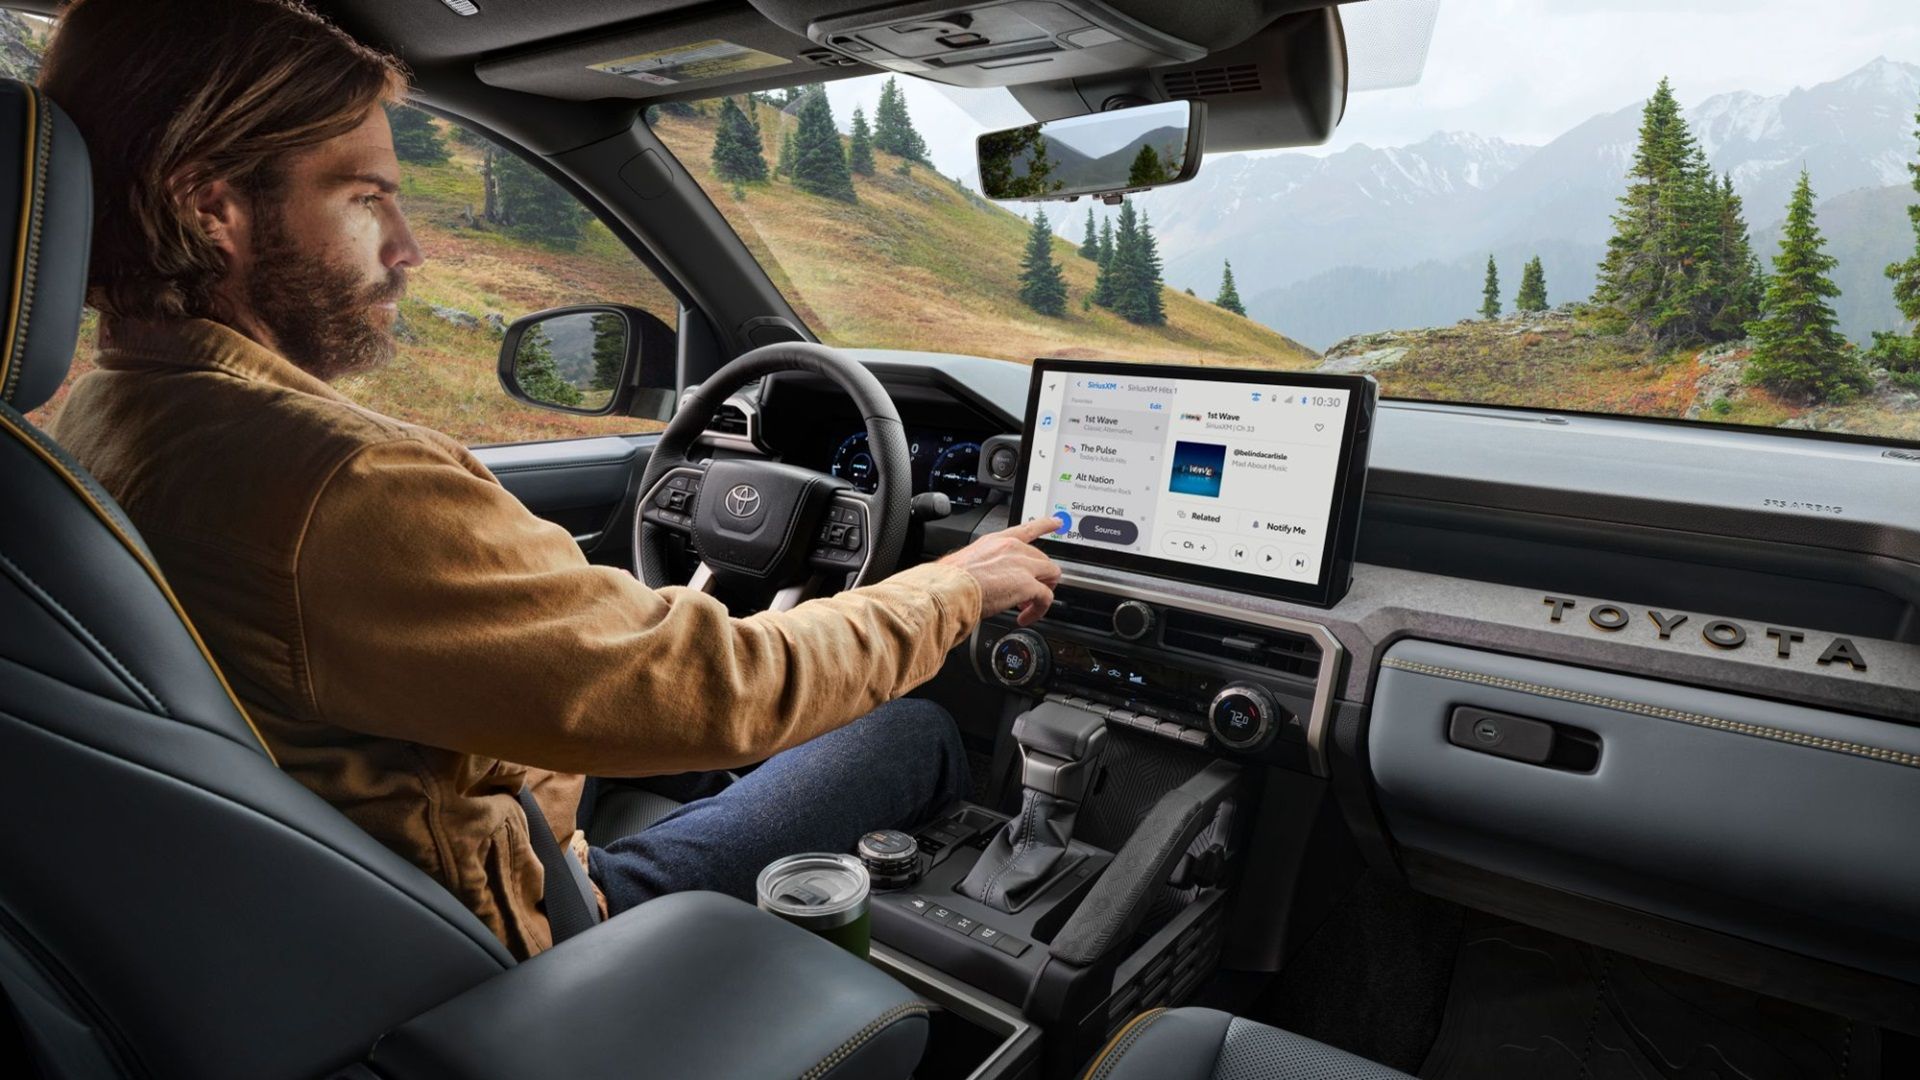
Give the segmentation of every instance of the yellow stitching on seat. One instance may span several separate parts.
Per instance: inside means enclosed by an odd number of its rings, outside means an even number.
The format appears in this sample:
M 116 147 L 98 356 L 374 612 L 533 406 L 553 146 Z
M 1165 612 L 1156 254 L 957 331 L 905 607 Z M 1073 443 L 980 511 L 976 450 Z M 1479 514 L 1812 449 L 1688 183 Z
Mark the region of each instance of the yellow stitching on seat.
M 1089 1065 L 1082 1080 L 1092 1080 L 1101 1074 L 1101 1070 L 1111 1055 L 1116 1063 L 1119 1059 L 1118 1054 L 1123 1052 L 1140 1033 L 1144 1031 L 1147 1024 L 1165 1012 L 1165 1008 L 1154 1008 L 1143 1012 L 1132 1018 L 1116 1032 L 1107 1044 Z
M 910 1002 L 893 1006 L 852 1036 L 821 1061 L 801 1075 L 800 1080 L 817 1080 L 825 1075 L 872 1037 L 901 1018 L 911 1015 L 929 1015 L 929 1007 L 923 1002 Z
M 1861 757 L 1920 769 L 1920 754 L 1834 739 L 1678 710 L 1550 687 L 1473 672 L 1392 658 L 1382 659 L 1382 666 L 1423 674 L 1635 713 L 1640 715 Z
M 98 502 L 84 484 L 60 460 L 14 424 L 4 413 L 0 413 L 0 426 L 46 462 L 78 495 L 135 559 L 155 584 L 173 609 L 233 705 L 242 717 L 271 762 L 278 766 L 277 759 L 226 679 L 208 648 L 157 567 L 120 527 Z
M 22 84 L 26 92 L 23 102 L 26 132 L 22 143 L 23 167 L 21 202 L 18 221 L 18 233 L 9 305 L 5 353 L 0 355 L 0 399 L 9 398 L 16 375 L 13 362 L 20 318 L 20 309 L 25 275 L 24 266 L 35 194 L 33 177 L 37 154 L 36 131 L 38 123 L 37 92 L 30 84 Z

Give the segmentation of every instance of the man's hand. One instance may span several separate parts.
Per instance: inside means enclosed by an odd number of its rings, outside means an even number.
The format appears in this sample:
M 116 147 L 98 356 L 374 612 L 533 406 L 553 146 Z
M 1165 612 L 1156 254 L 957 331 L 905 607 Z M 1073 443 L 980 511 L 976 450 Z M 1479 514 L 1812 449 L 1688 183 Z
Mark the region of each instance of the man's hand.
M 1063 522 L 1053 517 L 1043 517 L 993 533 L 943 557 L 938 562 L 967 571 L 980 586 L 983 618 L 1018 605 L 1018 625 L 1028 626 L 1043 616 L 1053 600 L 1053 586 L 1061 576 L 1061 567 L 1031 545 L 1034 540 L 1060 530 Z

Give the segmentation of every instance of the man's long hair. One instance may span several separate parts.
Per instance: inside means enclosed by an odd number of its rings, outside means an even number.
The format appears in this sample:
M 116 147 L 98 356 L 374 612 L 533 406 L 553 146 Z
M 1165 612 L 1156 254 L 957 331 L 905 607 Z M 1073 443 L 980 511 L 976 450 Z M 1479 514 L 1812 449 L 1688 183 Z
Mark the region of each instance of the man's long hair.
M 397 97 L 405 87 L 405 73 L 393 58 L 360 44 L 295 0 L 76 0 L 65 9 L 44 58 L 39 86 L 72 117 L 91 149 L 96 215 L 89 279 L 89 303 L 106 314 L 135 318 L 213 317 L 215 287 L 227 271 L 225 259 L 200 226 L 190 198 L 197 187 L 222 179 L 256 201 L 272 198 L 283 157 L 347 133 L 364 121 L 369 110 Z

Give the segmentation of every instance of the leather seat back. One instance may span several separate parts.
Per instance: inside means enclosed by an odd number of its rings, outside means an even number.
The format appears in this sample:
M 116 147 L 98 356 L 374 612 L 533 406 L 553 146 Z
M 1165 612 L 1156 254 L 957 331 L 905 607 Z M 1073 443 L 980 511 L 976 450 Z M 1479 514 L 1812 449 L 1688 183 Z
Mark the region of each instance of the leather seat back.
M 11 287 L 0 289 L 0 763 L 0 981 L 44 1070 L 55 1076 L 129 1075 L 258 1078 L 324 1075 L 363 1058 L 380 1033 L 512 965 L 511 957 L 477 919 L 427 876 L 379 844 L 277 768 L 131 524 L 88 474 L 21 416 L 53 394 L 67 372 L 81 315 L 92 213 L 88 153 L 74 124 L 32 86 L 0 80 L 0 266 L 11 267 Z

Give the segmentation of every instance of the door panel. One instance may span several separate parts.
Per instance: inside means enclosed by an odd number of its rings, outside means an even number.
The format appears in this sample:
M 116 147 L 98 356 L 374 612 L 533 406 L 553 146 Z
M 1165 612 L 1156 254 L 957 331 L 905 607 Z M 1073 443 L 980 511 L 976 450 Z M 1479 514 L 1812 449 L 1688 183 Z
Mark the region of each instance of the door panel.
M 593 562 L 627 566 L 631 561 L 630 540 L 634 491 L 657 437 L 651 434 L 501 445 L 475 449 L 474 453 L 516 497 L 536 515 L 567 528 Z

